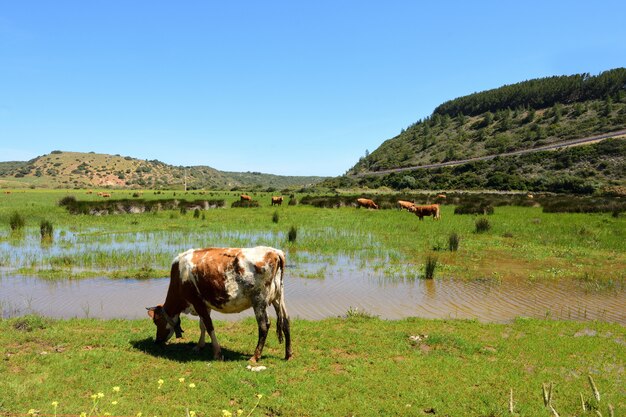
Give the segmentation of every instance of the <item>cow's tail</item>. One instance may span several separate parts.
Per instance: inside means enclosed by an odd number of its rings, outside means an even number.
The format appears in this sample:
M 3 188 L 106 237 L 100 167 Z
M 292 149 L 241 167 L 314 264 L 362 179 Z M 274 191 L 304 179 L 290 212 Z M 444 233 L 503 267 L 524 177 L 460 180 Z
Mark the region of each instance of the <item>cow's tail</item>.
M 285 333 L 289 334 L 289 317 L 286 308 L 284 296 L 284 279 L 285 257 L 283 252 L 279 250 L 278 255 L 279 258 L 278 263 L 278 267 L 276 273 L 280 275 L 278 278 L 279 284 L 277 290 L 277 296 L 274 302 L 274 307 L 276 311 L 277 319 L 277 336 L 280 343 L 283 343 Z

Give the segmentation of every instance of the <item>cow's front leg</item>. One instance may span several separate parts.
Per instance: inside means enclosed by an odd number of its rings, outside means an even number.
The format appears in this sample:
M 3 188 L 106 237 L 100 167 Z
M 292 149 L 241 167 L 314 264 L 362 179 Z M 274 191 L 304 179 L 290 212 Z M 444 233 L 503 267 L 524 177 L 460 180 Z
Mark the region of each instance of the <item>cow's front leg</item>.
M 202 318 L 200 318 L 199 321 L 200 330 L 201 332 L 199 340 L 197 344 L 194 348 L 194 351 L 198 352 L 199 351 L 204 348 L 206 344 L 205 339 L 206 331 L 206 327 Z
M 253 306 L 258 325 L 258 343 L 253 356 L 250 360 L 251 362 L 256 363 L 261 357 L 264 346 L 270 326 L 270 322 L 267 313 L 267 305 L 264 303 L 260 303 Z

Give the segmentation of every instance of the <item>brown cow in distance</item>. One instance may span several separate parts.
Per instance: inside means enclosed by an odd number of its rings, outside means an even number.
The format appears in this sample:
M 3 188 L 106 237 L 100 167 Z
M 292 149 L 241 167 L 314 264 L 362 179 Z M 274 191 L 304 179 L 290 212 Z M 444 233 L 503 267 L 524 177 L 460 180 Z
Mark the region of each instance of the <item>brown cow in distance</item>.
M 272 206 L 277 205 L 282 205 L 283 199 L 283 197 L 281 196 L 273 196 L 271 199 L 271 204 Z
M 398 202 L 397 202 L 400 209 L 400 210 L 404 210 L 411 211 L 411 208 L 414 207 L 414 203 L 410 201 L 398 200 Z
M 240 197 L 240 201 L 251 201 L 252 199 L 249 195 L 243 194 L 241 194 Z
M 214 310 L 224 313 L 237 313 L 253 307 L 258 326 L 258 342 L 251 361 L 256 363 L 261 356 L 270 325 L 267 309 L 272 304 L 276 313 L 276 325 L 279 342 L 285 341 L 285 359 L 289 360 L 292 355 L 289 317 L 285 306 L 283 274 L 286 262 L 284 252 L 270 247 L 256 247 L 254 248 L 217 248 L 191 249 L 178 255 L 171 264 L 170 282 L 165 301 L 162 305 L 148 308 L 148 313 L 157 328 L 155 343 L 166 343 L 175 333 L 177 338 L 182 337 L 180 313 L 199 315 L 201 333 L 197 348 L 202 348 L 205 344 L 205 334 L 208 330 L 211 341 L 214 359 L 222 359 L 221 348 L 216 337 L 210 313 Z
M 439 204 L 432 204 L 430 205 L 426 205 L 420 206 L 414 205 L 409 211 L 413 212 L 417 216 L 419 217 L 419 220 L 423 220 L 423 217 L 428 216 L 433 216 L 434 220 L 438 220 L 441 218 L 440 213 L 440 208 Z
M 378 209 L 378 205 L 376 205 L 374 201 L 370 199 L 363 198 L 359 198 L 358 200 L 357 198 L 357 202 L 360 208 L 361 207 L 362 207 L 374 209 Z
M 444 194 L 439 194 L 435 197 L 438 199 L 445 199 L 448 197 Z

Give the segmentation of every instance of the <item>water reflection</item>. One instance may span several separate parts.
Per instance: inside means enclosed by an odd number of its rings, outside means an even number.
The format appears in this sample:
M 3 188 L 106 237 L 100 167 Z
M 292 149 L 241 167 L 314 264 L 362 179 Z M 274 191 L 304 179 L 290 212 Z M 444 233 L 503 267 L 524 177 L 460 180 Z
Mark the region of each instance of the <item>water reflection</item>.
M 508 322 L 519 316 L 580 320 L 600 320 L 626 324 L 626 295 L 624 291 L 596 293 L 585 291 L 572 282 L 536 283 L 513 281 L 481 281 L 466 282 L 450 279 L 403 281 L 386 281 L 376 272 L 328 269 L 324 279 L 307 279 L 294 276 L 289 267 L 285 282 L 287 306 L 292 317 L 315 319 L 344 315 L 351 306 L 386 319 L 396 319 L 413 316 L 429 318 L 452 318 L 475 319 L 487 322 Z M 169 280 L 165 278 L 148 280 L 113 280 L 102 278 L 74 281 L 49 281 L 23 276 L 5 276 L 0 279 L 0 305 L 3 317 L 35 313 L 53 317 L 145 318 L 145 306 L 156 305 L 164 300 Z M 252 315 L 252 311 L 232 315 L 214 314 L 217 319 L 233 320 Z

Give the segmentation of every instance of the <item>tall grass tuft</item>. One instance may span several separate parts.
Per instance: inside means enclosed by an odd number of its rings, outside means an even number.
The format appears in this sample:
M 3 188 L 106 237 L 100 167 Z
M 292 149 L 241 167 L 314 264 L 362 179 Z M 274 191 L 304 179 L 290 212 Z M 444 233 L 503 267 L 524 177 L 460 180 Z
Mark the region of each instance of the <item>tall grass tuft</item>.
M 297 237 L 297 230 L 295 226 L 291 226 L 291 227 L 288 233 L 288 241 L 291 242 L 295 242 Z
M 437 266 L 437 259 L 435 256 L 429 255 L 426 259 L 424 270 L 424 278 L 427 279 L 433 279 L 434 277 L 435 270 Z
M 291 196 L 289 201 L 288 204 L 290 206 L 294 206 L 298 204 L 298 202 L 295 196 Z
M 52 241 L 53 235 L 53 226 L 51 222 L 47 220 L 42 220 L 40 224 L 40 228 L 41 240 L 44 241 Z
M 456 232 L 452 232 L 449 236 L 448 241 L 448 245 L 449 251 L 457 251 L 459 246 L 460 238 L 460 237 Z
M 25 227 L 25 222 L 24 218 L 19 212 L 15 211 L 10 217 L 9 220 L 9 224 L 12 231 L 18 231 Z
M 475 229 L 476 233 L 483 233 L 488 231 L 491 229 L 491 225 L 488 219 L 483 217 L 482 217 L 478 219 L 477 218 L 475 225 Z
M 180 214 L 184 216 L 185 215 L 187 214 L 187 207 L 185 207 L 184 205 L 180 207 Z
M 278 223 L 279 221 L 279 215 L 277 211 L 276 210 L 273 214 L 272 219 L 273 223 Z
M 193 217 L 197 219 L 198 218 L 200 217 L 200 211 L 197 207 L 194 211 Z

